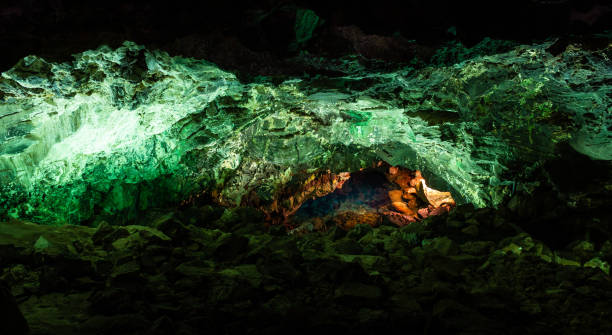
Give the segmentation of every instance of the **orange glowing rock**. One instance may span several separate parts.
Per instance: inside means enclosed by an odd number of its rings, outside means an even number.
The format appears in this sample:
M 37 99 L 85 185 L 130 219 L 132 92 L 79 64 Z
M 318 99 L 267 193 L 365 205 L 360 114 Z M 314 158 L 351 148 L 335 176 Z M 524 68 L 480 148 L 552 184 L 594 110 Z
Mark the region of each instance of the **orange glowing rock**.
M 392 205 L 395 209 L 401 213 L 412 216 L 416 215 L 416 214 L 415 210 L 411 209 L 402 199 L 402 194 L 403 194 L 402 190 L 393 190 L 388 192 Z
M 410 186 L 417 188 L 421 181 L 424 181 L 424 179 L 422 176 L 420 171 L 418 170 L 415 171 L 415 176 L 410 181 Z
M 419 216 L 424 219 L 428 217 L 430 213 L 428 208 L 420 208 L 418 211 Z
M 402 202 L 402 190 L 392 190 L 388 192 L 389 198 L 390 198 L 392 202 Z
M 415 187 L 408 187 L 403 189 L 403 194 L 404 198 L 409 199 L 415 195 L 416 193 L 417 195 L 417 191 Z
M 388 179 L 399 186 L 403 189 L 409 186 L 412 179 L 409 170 L 404 169 L 397 167 L 393 167 L 393 166 L 389 168 L 389 170 L 387 176 Z
M 424 179 L 421 179 L 417 187 L 417 193 L 420 198 L 435 207 L 440 207 L 444 204 L 455 205 L 455 201 L 452 197 L 450 192 L 442 192 L 428 187 L 426 184 Z
M 447 212 L 456 203 L 449 192 L 442 192 L 428 187 L 419 169 L 413 172 L 404 168 L 392 166 L 388 170 L 387 176 L 388 180 L 400 186 L 402 190 L 393 190 L 388 192 L 392 206 L 395 210 L 403 215 L 413 219 L 418 217 L 423 218 L 440 213 Z M 430 205 L 430 209 L 418 207 L 422 207 L 423 202 Z
M 353 228 L 359 224 L 367 224 L 373 227 L 380 225 L 382 219 L 376 212 L 364 211 L 346 211 L 339 213 L 330 220 L 343 229 L 348 230 Z
M 407 215 L 395 211 L 387 210 L 383 209 L 379 211 L 380 214 L 386 217 L 386 219 L 398 226 L 404 226 L 417 221 L 417 216 Z

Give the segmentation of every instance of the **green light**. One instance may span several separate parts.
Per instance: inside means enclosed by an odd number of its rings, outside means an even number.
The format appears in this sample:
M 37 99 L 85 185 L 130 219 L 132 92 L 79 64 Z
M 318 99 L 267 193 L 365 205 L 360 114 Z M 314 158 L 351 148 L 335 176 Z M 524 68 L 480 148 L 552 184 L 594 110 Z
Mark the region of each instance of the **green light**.
M 480 207 L 499 204 L 513 182 L 506 179 L 507 165 L 517 161 L 528 166 L 553 155 L 555 144 L 571 139 L 574 129 L 605 129 L 610 120 L 582 117 L 588 113 L 604 116 L 610 106 L 610 87 L 603 85 L 593 94 L 580 93 L 571 88 L 604 82 L 606 61 L 597 57 L 576 76 L 572 61 L 563 62 L 544 51 L 547 45 L 519 47 L 505 54 L 473 58 L 453 66 L 416 70 L 408 68 L 391 73 L 359 73 L 342 79 L 349 83 L 368 83 L 354 88 L 325 87 L 305 79 L 290 79 L 278 85 L 267 83 L 240 83 L 235 76 L 205 61 L 176 57 L 127 42 L 116 50 L 104 47 L 76 55 L 74 62 L 53 64 L 31 55 L 1 76 L 0 94 L 0 217 L 12 216 L 48 223 L 77 223 L 99 214 L 133 220 L 149 208 L 174 203 L 203 190 L 218 189 L 221 203 L 239 206 L 247 193 L 265 188 L 267 198 L 271 198 L 301 171 L 353 171 L 379 160 L 421 171 L 446 185 L 431 185 L 439 189 L 453 189 L 458 201 L 468 201 Z M 605 159 L 611 142 L 606 131 L 585 132 L 573 142 L 578 149 L 584 147 Z M 596 146 L 588 135 L 599 136 Z M 307 32 L 297 38 L 307 38 Z

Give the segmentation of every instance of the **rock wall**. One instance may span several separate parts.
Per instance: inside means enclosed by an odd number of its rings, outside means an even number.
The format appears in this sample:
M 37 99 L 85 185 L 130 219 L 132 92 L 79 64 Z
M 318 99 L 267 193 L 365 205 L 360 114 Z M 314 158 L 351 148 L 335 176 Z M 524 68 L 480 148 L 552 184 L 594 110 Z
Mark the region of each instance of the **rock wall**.
M 28 56 L 0 77 L 0 215 L 25 218 L 44 223 L 79 223 L 99 215 L 132 220 L 149 208 L 175 203 L 197 192 L 214 192 L 221 203 L 235 207 L 253 199 L 254 192 L 261 206 L 275 201 L 291 183 L 302 182 L 314 173 L 354 171 L 379 160 L 423 171 L 427 180 L 439 180 L 452 188 L 454 199 L 481 207 L 498 205 L 518 182 L 528 181 L 530 167 L 557 156 L 556 145 L 570 141 L 575 149 L 596 159 L 609 159 L 611 79 L 610 46 L 599 51 L 586 51 L 572 45 L 556 56 L 547 50 L 552 44 L 519 46 L 506 53 L 471 58 L 455 65 L 419 68 L 408 67 L 392 72 L 368 72 L 355 61 L 343 60 L 344 76 L 288 78 L 264 78 L 254 83 L 241 83 L 235 76 L 203 60 L 176 57 L 127 42 L 120 49 L 101 48 L 76 55 L 72 63 L 50 63 L 35 56 Z

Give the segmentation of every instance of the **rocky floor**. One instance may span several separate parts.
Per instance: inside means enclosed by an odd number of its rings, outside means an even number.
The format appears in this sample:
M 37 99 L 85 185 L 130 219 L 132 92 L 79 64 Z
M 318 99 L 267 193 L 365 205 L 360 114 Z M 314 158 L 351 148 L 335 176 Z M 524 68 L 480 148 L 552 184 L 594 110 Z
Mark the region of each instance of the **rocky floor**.
M 433 217 L 399 228 L 386 222 L 375 228 L 361 224 L 348 231 L 332 226 L 327 232 L 287 235 L 282 226 L 265 227 L 258 212 L 247 208 L 225 209 L 205 205 L 156 216 L 150 226 L 112 226 L 103 222 L 96 228 L 80 226 L 43 226 L 16 221 L 0 224 L 0 275 L 27 320 L 32 334 L 266 334 L 328 332 L 349 333 L 485 334 L 606 334 L 612 332 L 612 287 L 608 263 L 612 258 L 612 241 L 594 244 L 578 240 L 562 250 L 553 250 L 523 231 L 507 211 L 458 206 L 450 214 Z M 17 318 L 2 322 L 9 327 Z

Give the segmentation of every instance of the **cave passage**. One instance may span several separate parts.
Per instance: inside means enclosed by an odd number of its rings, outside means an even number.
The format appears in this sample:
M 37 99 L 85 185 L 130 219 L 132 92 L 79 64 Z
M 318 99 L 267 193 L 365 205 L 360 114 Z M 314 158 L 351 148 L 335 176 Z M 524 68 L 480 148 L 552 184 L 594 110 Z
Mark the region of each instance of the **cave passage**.
M 372 226 L 378 226 L 385 221 L 400 226 L 406 225 L 433 215 L 445 214 L 456 204 L 449 192 L 440 192 L 427 187 L 424 179 L 418 170 L 414 171 L 399 167 L 382 167 L 365 169 L 351 173 L 347 181 L 331 193 L 321 197 L 308 200 L 299 209 L 291 219 L 291 225 L 296 226 L 312 225 L 313 230 L 324 230 L 334 224 L 348 230 L 358 224 L 368 224 Z

